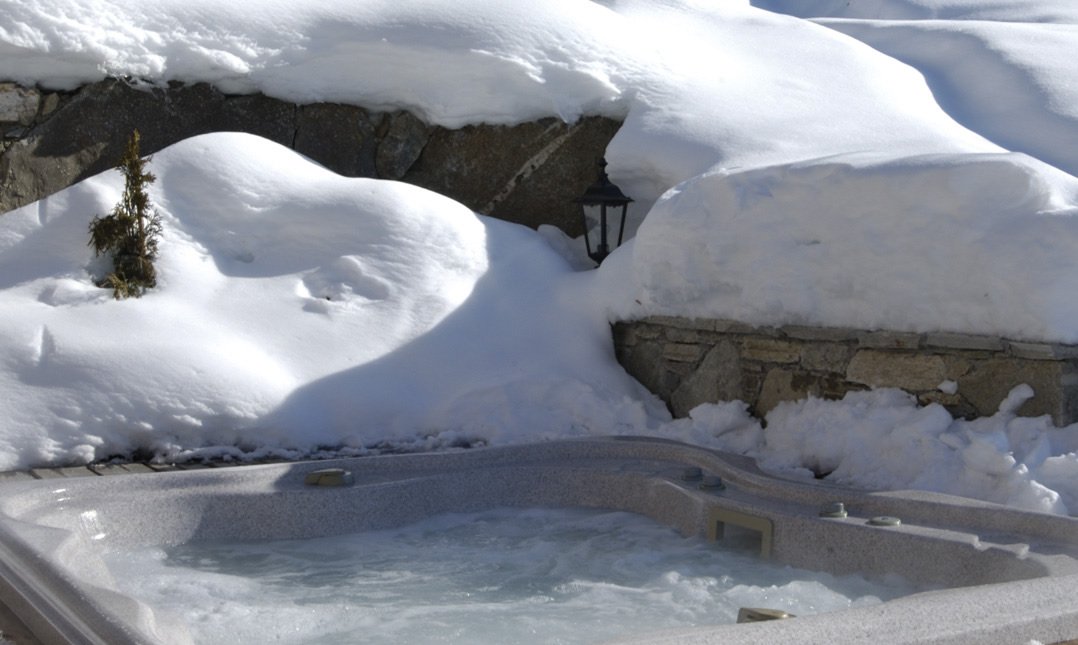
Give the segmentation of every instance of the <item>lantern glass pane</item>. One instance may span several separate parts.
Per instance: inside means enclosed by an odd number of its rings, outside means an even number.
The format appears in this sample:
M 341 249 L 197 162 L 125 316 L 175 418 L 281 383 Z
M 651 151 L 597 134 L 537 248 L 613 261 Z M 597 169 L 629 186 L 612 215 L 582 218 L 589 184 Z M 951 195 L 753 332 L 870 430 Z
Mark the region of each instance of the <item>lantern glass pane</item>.
M 598 205 L 583 205 L 584 217 L 584 222 L 585 230 L 590 232 L 599 228 L 602 208 Z

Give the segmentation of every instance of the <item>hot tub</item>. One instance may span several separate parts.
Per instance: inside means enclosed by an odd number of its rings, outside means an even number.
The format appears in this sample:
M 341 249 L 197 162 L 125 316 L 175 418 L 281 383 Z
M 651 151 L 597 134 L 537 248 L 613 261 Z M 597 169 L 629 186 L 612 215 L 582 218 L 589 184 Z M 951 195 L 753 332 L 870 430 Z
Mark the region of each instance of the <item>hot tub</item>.
M 173 617 L 121 593 L 102 555 L 130 549 L 202 542 L 317 538 L 398 527 L 444 512 L 464 513 L 504 507 L 608 509 L 642 514 L 685 535 L 750 546 L 761 558 L 806 569 L 874 577 L 897 575 L 930 591 L 871 606 L 785 620 L 637 634 L 619 643 L 881 642 L 971 643 L 1040 641 L 1050 643 L 1078 637 L 1078 520 L 1012 510 L 991 504 L 920 492 L 863 493 L 816 482 L 792 481 L 765 475 L 749 459 L 658 439 L 605 438 L 453 452 L 387 456 L 111 477 L 8 482 L 0 487 L 0 597 L 44 643 L 188 643 L 187 630 Z M 835 512 L 841 501 L 847 514 Z

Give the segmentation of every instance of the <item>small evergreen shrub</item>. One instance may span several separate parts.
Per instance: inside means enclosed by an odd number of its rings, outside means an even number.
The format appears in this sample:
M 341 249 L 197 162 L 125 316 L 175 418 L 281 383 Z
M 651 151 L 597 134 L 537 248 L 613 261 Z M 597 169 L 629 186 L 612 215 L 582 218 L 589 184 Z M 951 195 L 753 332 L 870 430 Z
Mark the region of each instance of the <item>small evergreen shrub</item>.
M 111 254 L 113 262 L 113 271 L 95 283 L 100 287 L 113 289 L 114 298 L 140 297 L 147 289 L 156 286 L 156 271 L 153 263 L 157 255 L 157 239 L 161 231 L 160 219 L 151 204 L 145 188 L 157 179 L 144 168 L 149 160 L 143 160 L 139 153 L 139 133 L 136 129 L 130 137 L 124 154 L 118 166 L 126 179 L 122 199 L 106 217 L 95 216 L 90 224 L 90 243 L 96 255 Z

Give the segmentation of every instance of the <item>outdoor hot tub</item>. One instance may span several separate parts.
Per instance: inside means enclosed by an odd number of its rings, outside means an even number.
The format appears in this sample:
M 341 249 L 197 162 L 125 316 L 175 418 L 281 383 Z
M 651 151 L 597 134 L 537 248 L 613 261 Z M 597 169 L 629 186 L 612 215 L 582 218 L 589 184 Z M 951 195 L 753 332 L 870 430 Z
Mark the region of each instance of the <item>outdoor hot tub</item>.
M 125 476 L 5 482 L 0 488 L 0 598 L 43 643 L 188 643 L 193 637 L 178 614 L 129 595 L 121 578 L 141 567 L 117 568 L 117 562 L 135 562 L 149 550 L 208 544 L 311 540 L 392 530 L 447 513 L 464 514 L 499 509 L 605 509 L 642 515 L 719 550 L 736 548 L 763 563 L 872 579 L 899 578 L 915 592 L 892 600 L 813 615 L 749 624 L 706 624 L 622 633 L 608 640 L 637 643 L 878 642 L 982 643 L 986 642 L 1053 643 L 1078 637 L 1078 519 L 1013 510 L 987 503 L 921 492 L 860 492 L 816 482 L 791 481 L 762 474 L 750 459 L 657 439 L 605 438 L 450 452 L 381 456 Z

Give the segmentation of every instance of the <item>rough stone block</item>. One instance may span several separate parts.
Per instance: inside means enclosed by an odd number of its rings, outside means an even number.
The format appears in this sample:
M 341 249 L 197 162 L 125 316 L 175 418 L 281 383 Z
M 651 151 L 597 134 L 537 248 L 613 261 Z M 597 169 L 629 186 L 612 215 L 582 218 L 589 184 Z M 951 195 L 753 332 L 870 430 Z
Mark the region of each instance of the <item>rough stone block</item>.
M 375 162 L 378 177 L 386 179 L 397 180 L 402 179 L 419 158 L 431 135 L 432 129 L 417 117 L 408 112 L 401 111 L 387 115 L 380 125 Z
M 138 87 L 117 79 L 107 79 L 66 94 L 47 93 L 0 82 L 0 132 L 12 134 L 0 151 L 0 213 L 25 205 L 114 166 L 130 133 L 136 127 L 142 134 L 142 153 L 150 154 L 188 137 L 211 132 L 236 131 L 259 135 L 302 152 L 332 170 L 345 175 L 399 179 L 437 191 L 482 212 L 533 227 L 550 223 L 575 236 L 583 232 L 581 213 L 574 200 L 597 178 L 595 164 L 620 126 L 619 121 L 603 117 L 586 117 L 570 125 L 554 118 L 511 126 L 479 125 L 453 130 L 424 125 L 416 116 L 404 113 L 371 113 L 356 106 L 322 103 L 300 106 L 261 95 L 227 96 L 207 84 L 170 83 L 168 87 Z
M 820 394 L 819 381 L 805 374 L 799 374 L 791 370 L 782 368 L 774 368 L 769 370 L 762 384 L 759 396 L 754 406 L 757 416 L 763 417 L 780 403 L 786 401 L 796 401 Z
M 785 364 L 799 362 L 801 354 L 801 346 L 796 343 L 776 339 L 751 337 L 744 340 L 742 346 L 742 359 L 771 363 L 780 363 Z
M 259 95 L 229 98 L 206 84 L 174 85 L 167 88 L 136 88 L 114 78 L 82 87 L 62 104 L 47 121 L 36 125 L 31 134 L 6 150 L 0 160 L 0 213 L 34 201 L 114 166 L 120 158 L 130 132 L 137 128 L 141 134 L 141 152 L 149 154 L 188 137 L 215 131 L 243 131 L 259 135 L 285 145 L 291 145 L 294 133 L 295 106 Z
M 894 349 L 918 349 L 921 345 L 923 338 L 922 334 L 902 332 L 875 331 L 862 333 L 858 338 L 858 346 L 865 348 Z
M 946 379 L 957 382 L 970 372 L 976 362 L 984 359 L 974 359 L 967 353 L 956 354 L 952 353 L 946 353 L 941 355 L 944 361 L 946 372 Z
M 855 384 L 848 381 L 836 374 L 827 374 L 820 376 L 814 376 L 819 382 L 818 387 L 819 391 L 817 395 L 821 398 L 837 400 L 845 397 L 845 395 L 852 391 L 858 391 L 868 389 L 868 386 L 861 384 Z
M 635 336 L 640 339 L 657 339 L 662 337 L 664 333 L 663 328 L 659 326 L 641 322 L 634 322 L 632 323 L 624 323 L 632 327 Z
M 732 342 L 726 341 L 718 344 L 709 351 L 695 371 L 681 383 L 671 396 L 670 405 L 672 413 L 679 417 L 687 416 L 690 410 L 700 404 L 738 399 L 742 397 L 743 384 L 737 348 Z
M 552 118 L 513 126 L 485 125 L 468 126 L 454 130 L 435 128 L 421 154 L 403 180 L 448 195 L 478 212 L 499 217 L 535 228 L 541 224 L 553 224 L 573 236 L 583 234 L 581 211 L 574 201 L 598 177 L 595 164 L 620 126 L 619 122 L 601 117 L 587 117 L 571 125 Z
M 616 352 L 620 353 L 624 350 L 631 347 L 636 344 L 636 339 L 632 332 L 631 328 L 612 325 L 611 332 L 612 343 Z
M 858 383 L 874 387 L 892 387 L 915 391 L 932 390 L 947 378 L 946 367 L 943 358 L 937 355 L 916 354 L 889 352 L 867 349 L 857 351 L 847 367 L 846 379 L 853 383 Z
M 958 391 L 976 410 L 979 416 L 989 416 L 997 412 L 1000 403 L 1015 386 L 1025 383 L 1034 389 L 1035 396 L 1018 409 L 1018 414 L 1025 416 L 1051 415 L 1056 424 L 1068 423 L 1066 402 L 1064 398 L 1064 380 L 1066 364 L 1060 362 L 1011 358 L 1002 358 L 976 362 L 970 372 L 958 382 Z
M 960 394 L 948 394 L 937 390 L 918 395 L 917 400 L 920 405 L 925 406 L 935 403 L 944 407 L 953 416 L 957 418 L 964 418 L 969 419 L 978 416 L 978 410 L 971 404 Z
M 755 406 L 759 398 L 765 376 L 762 371 L 753 371 L 746 369 L 743 364 L 742 369 L 742 394 L 740 398 L 751 406 Z
M 663 336 L 663 332 L 662 328 L 637 321 L 633 322 L 617 322 L 612 325 L 612 331 L 615 344 L 630 346 L 642 341 L 659 339 Z
M 627 348 L 634 346 L 642 339 L 639 333 L 639 326 L 634 324 L 618 323 L 611 324 L 611 331 L 613 343 L 616 349 Z
M 621 359 L 621 363 L 627 372 L 646 388 L 666 401 L 671 391 L 666 387 L 665 372 L 662 359 L 663 349 L 660 343 L 652 341 L 642 342 L 631 348 L 625 350 Z
M 696 363 L 703 356 L 705 349 L 701 346 L 696 344 L 682 343 L 666 343 L 663 348 L 663 358 L 672 362 L 687 363 Z
M 375 134 L 383 116 L 373 115 L 361 108 L 348 105 L 322 103 L 303 106 L 298 109 L 294 149 L 341 175 L 355 177 L 377 177 L 375 158 L 378 144 Z
M 670 361 L 665 362 L 664 367 L 667 377 L 672 379 L 667 386 L 666 389 L 671 392 L 681 385 L 695 370 L 697 366 L 697 361 Z
M 671 397 L 673 393 L 684 381 L 690 370 L 679 371 L 670 369 L 671 365 L 684 367 L 687 364 L 667 364 L 666 368 L 662 370 L 660 384 L 657 390 L 653 391 L 666 403 L 669 409 Z
M 61 100 L 59 93 L 49 93 L 43 96 L 39 111 L 39 117 L 46 117 L 50 115 L 60 106 Z
M 1078 422 L 1078 367 L 1073 363 L 1067 363 L 1062 366 L 1062 375 L 1061 379 L 1062 385 L 1061 394 L 1063 401 L 1063 405 L 1059 418 L 1055 420 L 1058 426 L 1068 425 Z
M 821 342 L 819 343 L 806 343 L 801 347 L 800 360 L 802 366 L 808 370 L 832 372 L 844 375 L 852 352 L 850 347 L 841 343 Z
M 659 387 L 648 387 L 683 415 L 701 402 L 741 398 L 762 416 L 780 402 L 812 396 L 840 398 L 850 391 L 870 387 L 897 387 L 917 395 L 922 404 L 939 403 L 954 415 L 968 418 L 992 415 L 1013 387 L 1026 382 L 1037 394 L 1017 411 L 1023 415 L 1051 415 L 1057 426 L 1078 422 L 1078 357 L 1078 346 L 1044 343 L 1031 343 L 959 334 L 921 334 L 878 332 L 857 333 L 856 346 L 843 330 L 823 330 L 814 341 L 812 328 L 785 327 L 786 338 L 743 331 L 754 329 L 736 322 L 691 320 L 656 316 L 647 320 L 656 337 L 700 342 L 668 342 L 648 341 L 650 354 L 617 349 L 641 367 L 638 371 L 626 366 L 638 379 L 655 381 Z M 958 393 L 948 394 L 937 389 L 945 380 L 958 383 Z M 1028 355 L 1026 359 L 1012 356 L 1007 352 Z M 712 331 L 707 327 L 737 331 Z M 700 365 L 693 361 L 701 355 Z
M 0 123 L 17 123 L 24 126 L 31 125 L 38 112 L 41 100 L 40 94 L 36 89 L 23 87 L 13 83 L 0 83 Z

